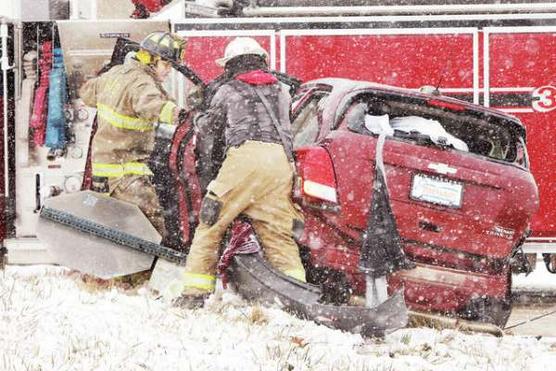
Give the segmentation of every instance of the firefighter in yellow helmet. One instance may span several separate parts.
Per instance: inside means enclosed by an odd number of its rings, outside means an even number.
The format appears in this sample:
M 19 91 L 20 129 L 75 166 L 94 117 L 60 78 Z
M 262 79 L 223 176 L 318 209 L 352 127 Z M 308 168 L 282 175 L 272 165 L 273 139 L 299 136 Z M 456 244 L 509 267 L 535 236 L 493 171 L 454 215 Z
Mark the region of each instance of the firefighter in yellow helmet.
M 185 44 L 185 40 L 176 35 L 160 31 L 149 34 L 140 44 L 141 48 L 134 57 L 124 63 L 113 67 L 103 74 L 86 82 L 80 90 L 80 95 L 86 104 L 97 108 L 98 127 L 92 143 L 92 190 L 108 194 L 112 197 L 135 204 L 139 207 L 163 237 L 166 233 L 164 219 L 155 189 L 151 181 L 152 173 L 147 164 L 154 146 L 156 123 L 176 124 L 180 110 L 162 86 L 162 82 L 166 79 L 171 70 L 171 61 L 178 62 L 182 60 Z
M 216 61 L 232 78 L 219 86 L 210 103 L 208 110 L 196 120 L 197 138 L 202 141 L 223 130 L 226 155 L 216 177 L 208 186 L 201 208 L 199 225 L 196 229 L 184 271 L 184 290 L 181 297 L 176 300 L 175 305 L 189 308 L 201 306 L 205 297 L 214 290 L 219 244 L 227 228 L 240 214 L 248 217 L 262 245 L 266 258 L 274 268 L 295 279 L 305 282 L 305 272 L 294 237 L 294 230 L 302 227 L 303 217 L 291 200 L 293 176 L 293 158 L 291 124 L 289 115 L 291 100 L 288 88 L 269 71 L 267 64 L 267 52 L 252 38 L 240 37 L 231 41 L 226 48 L 224 57 Z

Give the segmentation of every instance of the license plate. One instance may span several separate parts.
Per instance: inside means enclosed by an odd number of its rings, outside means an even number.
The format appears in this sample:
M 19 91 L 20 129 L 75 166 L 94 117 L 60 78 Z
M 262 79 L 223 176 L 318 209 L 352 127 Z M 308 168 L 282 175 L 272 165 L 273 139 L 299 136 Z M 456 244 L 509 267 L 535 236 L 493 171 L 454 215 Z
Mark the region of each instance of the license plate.
M 463 184 L 457 182 L 445 180 L 446 179 L 432 177 L 420 174 L 415 174 L 413 179 L 410 196 L 413 199 L 428 202 L 445 206 L 459 208 L 461 207 L 463 188 Z

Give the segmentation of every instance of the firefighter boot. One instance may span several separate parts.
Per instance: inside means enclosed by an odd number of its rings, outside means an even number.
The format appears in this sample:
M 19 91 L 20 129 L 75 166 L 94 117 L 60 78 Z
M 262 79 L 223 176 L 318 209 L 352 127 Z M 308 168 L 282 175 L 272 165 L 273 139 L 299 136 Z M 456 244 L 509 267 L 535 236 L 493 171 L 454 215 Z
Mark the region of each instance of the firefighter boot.
M 205 301 L 209 296 L 209 294 L 191 295 L 183 294 L 174 300 L 172 304 L 173 306 L 185 309 L 198 309 L 203 307 Z

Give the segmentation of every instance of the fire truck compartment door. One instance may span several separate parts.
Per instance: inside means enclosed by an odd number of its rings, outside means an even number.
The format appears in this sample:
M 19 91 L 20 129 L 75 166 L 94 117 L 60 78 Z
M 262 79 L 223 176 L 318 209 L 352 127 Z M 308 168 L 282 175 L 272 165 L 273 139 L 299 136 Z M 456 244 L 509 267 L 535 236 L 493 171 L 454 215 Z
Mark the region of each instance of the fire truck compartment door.
M 88 21 L 69 20 L 69 21 L 57 21 L 61 46 L 63 50 L 66 70 L 71 79 L 74 73 L 81 73 L 85 79 L 95 76 L 105 63 L 109 63 L 117 38 L 121 37 L 140 42 L 148 34 L 155 31 L 169 31 L 170 27 L 168 21 L 132 20 Z

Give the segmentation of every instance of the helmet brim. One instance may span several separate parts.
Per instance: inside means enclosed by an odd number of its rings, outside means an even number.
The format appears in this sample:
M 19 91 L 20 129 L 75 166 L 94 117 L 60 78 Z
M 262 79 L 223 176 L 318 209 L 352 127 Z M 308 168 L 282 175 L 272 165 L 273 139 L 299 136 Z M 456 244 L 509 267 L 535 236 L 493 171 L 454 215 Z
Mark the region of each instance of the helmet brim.
M 225 57 L 217 59 L 216 58 L 215 62 L 218 66 L 223 67 L 225 67 L 225 64 L 231 59 L 233 59 L 230 57 Z
M 235 58 L 248 55 L 253 55 L 261 57 L 267 61 L 268 55 L 265 51 L 264 55 L 262 52 L 261 54 L 257 53 L 243 54 L 232 56 L 220 58 L 215 60 L 215 63 L 221 67 L 225 67 L 226 63 Z

